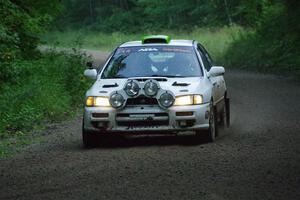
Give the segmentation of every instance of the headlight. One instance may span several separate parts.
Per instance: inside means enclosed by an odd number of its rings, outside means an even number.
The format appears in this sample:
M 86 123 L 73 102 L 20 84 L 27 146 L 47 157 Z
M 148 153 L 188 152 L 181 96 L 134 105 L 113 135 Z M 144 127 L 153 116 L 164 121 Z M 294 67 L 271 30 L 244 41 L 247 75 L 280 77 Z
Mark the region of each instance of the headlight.
M 125 85 L 124 89 L 127 94 L 127 95 L 132 97 L 137 95 L 138 94 L 140 89 L 138 83 L 137 83 L 133 80 L 129 80 Z
M 197 105 L 198 104 L 202 104 L 203 102 L 203 96 L 201 95 L 194 95 L 193 102 L 194 100 L 193 104 Z
M 109 99 L 108 97 L 95 97 L 89 96 L 88 98 L 87 96 L 86 102 L 86 106 L 91 107 L 95 106 L 96 107 L 108 107 L 110 106 Z
M 174 101 L 174 100 L 173 96 L 169 93 L 165 92 L 167 93 L 164 93 L 160 96 L 159 101 L 162 106 L 167 108 L 173 105 Z
M 109 101 L 111 106 L 115 108 L 119 108 L 123 105 L 124 101 L 125 101 L 123 96 L 120 94 L 116 93 L 112 95 L 111 96 Z
M 158 84 L 151 80 L 149 81 L 145 84 L 144 89 L 146 95 L 151 97 L 156 95 L 159 89 L 159 88 Z
M 177 106 L 191 105 L 195 105 L 202 104 L 203 103 L 203 99 L 202 95 L 188 95 L 184 96 L 180 96 L 176 97 L 176 99 L 174 105 Z

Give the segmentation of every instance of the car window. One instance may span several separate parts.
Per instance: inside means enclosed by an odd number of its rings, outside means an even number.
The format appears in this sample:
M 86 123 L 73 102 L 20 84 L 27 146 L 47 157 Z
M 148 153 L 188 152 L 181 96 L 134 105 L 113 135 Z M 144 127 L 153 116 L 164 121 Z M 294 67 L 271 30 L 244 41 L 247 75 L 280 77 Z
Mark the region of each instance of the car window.
M 139 47 L 122 47 L 117 49 L 117 50 L 102 73 L 102 78 L 118 78 L 141 77 L 161 76 L 172 77 L 189 77 L 202 76 L 202 72 L 193 47 L 185 46 L 141 46 Z
M 207 58 L 210 63 L 212 64 L 210 65 L 215 65 L 213 63 L 213 59 L 212 58 L 205 48 L 200 44 L 198 44 L 200 48 L 204 53 L 204 54 Z
M 203 49 L 199 48 L 201 47 L 199 45 L 197 49 L 200 55 L 203 62 L 203 64 L 206 70 L 209 71 L 212 66 L 211 59 L 209 55 L 209 54 L 204 52 Z

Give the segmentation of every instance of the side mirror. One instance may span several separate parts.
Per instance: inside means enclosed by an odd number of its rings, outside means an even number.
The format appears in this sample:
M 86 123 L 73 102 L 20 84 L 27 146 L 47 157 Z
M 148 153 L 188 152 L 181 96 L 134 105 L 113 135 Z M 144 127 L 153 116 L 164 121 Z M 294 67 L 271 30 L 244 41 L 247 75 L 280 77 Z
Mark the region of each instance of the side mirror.
M 97 70 L 95 69 L 87 69 L 84 71 L 84 75 L 89 78 L 92 79 L 97 79 Z
M 224 75 L 225 71 L 224 67 L 218 66 L 213 66 L 208 73 L 209 73 L 209 77 L 213 77 L 220 76 Z
M 86 64 L 86 65 L 88 69 L 92 69 L 93 67 L 93 62 L 92 61 L 88 61 Z

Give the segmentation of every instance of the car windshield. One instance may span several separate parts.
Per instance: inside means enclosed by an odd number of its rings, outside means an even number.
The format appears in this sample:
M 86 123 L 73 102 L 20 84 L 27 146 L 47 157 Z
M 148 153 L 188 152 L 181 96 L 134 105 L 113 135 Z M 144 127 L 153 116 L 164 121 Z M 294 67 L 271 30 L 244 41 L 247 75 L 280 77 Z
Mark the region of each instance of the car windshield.
M 113 56 L 104 70 L 102 74 L 102 78 L 118 78 L 141 77 L 193 77 L 202 76 L 202 72 L 193 47 L 183 46 L 146 46 L 142 47 L 124 47 L 118 48 Z

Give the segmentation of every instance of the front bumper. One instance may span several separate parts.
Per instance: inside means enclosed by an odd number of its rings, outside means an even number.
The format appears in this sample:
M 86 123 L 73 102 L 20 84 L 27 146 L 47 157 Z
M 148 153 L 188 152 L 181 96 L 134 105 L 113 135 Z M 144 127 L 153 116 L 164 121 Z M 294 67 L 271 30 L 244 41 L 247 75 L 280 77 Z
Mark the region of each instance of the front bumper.
M 84 116 L 84 130 L 89 131 L 103 133 L 111 133 L 118 132 L 136 134 L 141 134 L 145 132 L 159 132 L 163 131 L 174 132 L 184 131 L 203 130 L 207 130 L 209 127 L 209 120 L 208 118 L 210 110 L 209 102 L 205 104 L 188 106 L 173 106 L 165 110 L 156 105 L 134 106 L 128 106 L 121 110 L 117 110 L 110 107 L 85 107 Z

